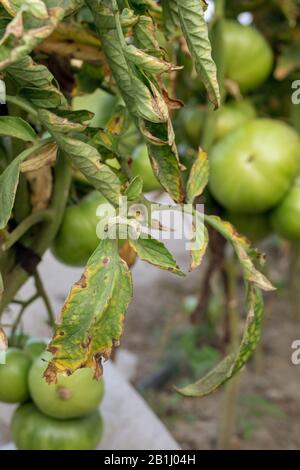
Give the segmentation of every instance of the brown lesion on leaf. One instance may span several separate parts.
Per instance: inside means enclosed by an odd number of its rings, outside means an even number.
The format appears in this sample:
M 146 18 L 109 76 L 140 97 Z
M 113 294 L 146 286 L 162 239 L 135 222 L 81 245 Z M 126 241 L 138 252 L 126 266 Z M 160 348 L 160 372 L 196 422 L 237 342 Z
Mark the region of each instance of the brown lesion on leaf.
M 52 384 L 56 384 L 57 382 L 57 376 L 58 370 L 54 363 L 52 362 L 50 362 L 43 375 L 43 376 L 46 380 L 46 381 L 49 385 Z
M 102 358 L 102 354 L 100 353 L 96 353 L 94 356 L 94 374 L 93 378 L 96 380 L 98 380 L 102 377 L 103 373 Z
M 110 262 L 110 258 L 108 257 L 104 257 L 102 261 L 103 265 L 108 265 Z
M 87 341 L 83 341 L 81 344 L 82 348 L 87 349 L 90 345 L 92 341 L 92 337 L 89 335 L 86 340 Z
M 77 286 L 82 288 L 83 289 L 87 287 L 86 277 L 85 273 L 83 273 L 80 279 L 74 284 Z

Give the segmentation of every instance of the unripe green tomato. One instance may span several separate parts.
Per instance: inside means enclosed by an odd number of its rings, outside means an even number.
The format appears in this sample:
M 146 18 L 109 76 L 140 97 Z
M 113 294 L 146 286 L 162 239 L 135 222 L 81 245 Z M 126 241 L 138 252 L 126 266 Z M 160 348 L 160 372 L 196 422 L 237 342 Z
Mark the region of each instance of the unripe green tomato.
M 92 450 L 96 449 L 103 433 L 103 423 L 98 410 L 82 418 L 66 420 L 57 420 L 45 415 L 38 410 L 33 403 L 28 403 L 19 407 L 14 413 L 11 426 L 12 436 L 18 450 Z
M 161 187 L 158 181 L 153 172 L 149 157 L 148 156 L 148 151 L 146 145 L 141 145 L 134 150 L 133 156 L 133 160 L 131 168 L 132 170 L 133 176 L 140 176 L 143 180 L 143 189 L 145 192 L 149 192 L 161 189 Z
M 210 189 L 212 194 L 221 205 L 230 211 L 247 214 L 263 213 L 276 206 L 287 192 L 299 168 L 300 156 L 300 145 L 299 138 L 294 129 L 281 122 L 267 119 L 257 119 L 249 122 L 224 137 L 210 151 Z
M 32 362 L 29 356 L 20 349 L 12 348 L 8 348 L 6 355 L 6 364 L 0 364 L 0 401 L 7 403 L 23 403 L 29 399 L 28 374 Z
M 40 356 L 45 350 L 46 348 L 46 342 L 43 340 L 38 338 L 30 337 L 26 342 L 24 346 L 24 352 L 33 360 Z
M 246 100 L 240 101 L 232 101 L 225 104 L 217 112 L 215 134 L 215 139 L 219 140 L 227 134 L 232 131 L 236 129 L 244 124 L 248 121 L 254 119 L 256 116 L 256 111 L 254 107 L 250 102 Z
M 108 204 L 106 199 L 97 191 L 93 191 L 85 197 L 77 204 L 66 208 L 60 228 L 52 246 L 52 251 L 55 257 L 61 262 L 71 266 L 84 266 L 93 252 L 97 247 L 100 241 L 96 232 L 97 225 L 100 220 L 96 213 L 99 205 Z
M 182 127 L 183 132 L 188 141 L 191 145 L 195 147 L 199 147 L 201 139 L 201 135 L 203 130 L 207 113 L 204 109 L 199 106 L 195 105 L 188 105 L 180 110 L 179 119 L 179 123 Z
M 293 241 L 300 241 L 300 181 L 298 177 L 295 183 L 279 204 L 273 211 L 271 215 L 271 222 L 274 229 L 280 236 L 288 240 Z
M 226 76 L 238 84 L 242 92 L 246 92 L 256 88 L 264 82 L 270 74 L 273 66 L 273 52 L 269 45 L 261 33 L 253 27 L 242 25 L 236 21 L 228 20 L 224 26 L 224 42 L 225 68 Z
M 43 376 L 48 362 L 52 357 L 50 353 L 43 353 L 40 357 L 35 360 L 30 370 L 28 379 L 31 397 L 33 401 L 40 410 L 47 415 L 57 419 L 67 419 L 80 417 L 88 414 L 97 409 L 103 398 L 104 392 L 103 379 L 97 380 L 93 379 L 93 371 L 89 368 L 83 368 L 76 370 L 73 374 L 69 376 L 62 374 L 58 375 L 57 383 L 49 385 Z
M 107 123 L 112 115 L 118 101 L 118 98 L 102 90 L 98 89 L 93 93 L 75 97 L 72 101 L 72 108 L 75 110 L 86 110 L 94 113 L 94 116 L 90 124 L 93 127 L 104 127 Z
M 253 214 L 253 215 L 228 212 L 223 217 L 231 223 L 239 233 L 244 235 L 252 242 L 260 242 L 269 235 L 271 231 L 270 224 L 268 218 L 265 214 Z

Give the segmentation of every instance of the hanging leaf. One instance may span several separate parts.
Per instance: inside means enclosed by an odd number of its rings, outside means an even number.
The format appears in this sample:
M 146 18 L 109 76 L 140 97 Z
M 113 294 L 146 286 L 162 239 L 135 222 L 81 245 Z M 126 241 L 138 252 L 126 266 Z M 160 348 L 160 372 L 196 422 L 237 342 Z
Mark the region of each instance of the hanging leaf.
M 217 109 L 220 105 L 220 93 L 217 78 L 217 71 L 216 66 L 212 58 L 211 46 L 208 35 L 208 29 L 205 20 L 203 6 L 199 0 L 184 0 L 186 1 L 177 0 L 177 4 L 181 27 L 193 59 L 195 67 L 207 90 L 209 99 Z
M 11 116 L 0 116 L 0 136 L 6 136 L 13 137 L 21 140 L 31 142 L 36 141 L 37 137 L 33 128 L 26 121 L 19 117 Z
M 213 216 L 205 216 L 206 222 L 232 244 L 235 251 L 242 266 L 246 288 L 246 295 L 247 315 L 246 324 L 242 340 L 240 346 L 236 352 L 229 355 L 211 371 L 201 379 L 195 383 L 177 390 L 184 396 L 197 397 L 201 397 L 210 394 L 216 390 L 227 381 L 243 367 L 250 358 L 255 350 L 260 339 L 263 310 L 264 305 L 261 290 L 269 291 L 274 289 L 268 280 L 255 268 L 252 258 L 258 254 L 251 252 L 249 242 L 243 237 L 238 234 L 230 223 L 222 221 L 219 217 Z
M 230 379 L 243 367 L 253 354 L 259 342 L 261 334 L 261 326 L 263 314 L 263 301 L 261 292 L 252 285 L 249 285 L 247 296 L 247 315 L 246 326 L 241 344 L 237 352 L 229 355 L 222 360 L 217 366 L 201 379 L 194 383 L 183 388 L 177 389 L 180 394 L 190 397 L 202 397 L 210 394 L 217 390 L 222 385 Z
M 42 141 L 27 149 L 17 156 L 5 169 L 0 176 L 0 229 L 5 228 L 11 215 L 14 203 L 17 188 L 19 180 L 20 169 L 21 163 L 38 149 L 42 149 L 44 145 L 48 144 L 48 142 L 42 142 Z
M 201 265 L 203 259 L 205 255 L 208 245 L 209 241 L 209 237 L 207 229 L 204 224 L 204 215 L 196 210 L 193 215 L 192 229 L 193 233 L 193 239 L 191 243 L 191 250 L 190 248 L 191 260 L 190 271 L 194 270 Z
M 181 276 L 186 275 L 181 271 L 172 255 L 168 250 L 163 243 L 153 238 L 149 235 L 147 238 L 141 237 L 137 240 L 130 239 L 129 242 L 132 247 L 136 252 L 140 259 L 156 266 L 162 269 L 172 272 Z
M 130 183 L 124 194 L 127 197 L 128 201 L 134 201 L 138 200 L 142 193 L 143 187 L 143 181 L 141 177 L 140 176 L 136 176 Z
M 196 197 L 200 196 L 204 190 L 208 183 L 209 175 L 209 161 L 207 155 L 204 151 L 200 149 L 198 153 L 195 161 L 190 172 L 189 178 L 187 184 L 187 200 L 189 203 L 193 203 Z
M 64 305 L 55 334 L 48 348 L 53 354 L 53 358 L 45 372 L 45 376 L 48 383 L 56 383 L 57 373 L 72 373 L 83 366 L 93 368 L 95 378 L 99 378 L 102 374 L 101 359 L 108 359 L 111 353 L 112 347 L 119 342 L 122 332 L 124 316 L 132 296 L 131 274 L 126 264 L 119 256 L 117 241 L 106 239 L 100 242 L 98 247 L 89 260 L 81 279 L 73 287 Z

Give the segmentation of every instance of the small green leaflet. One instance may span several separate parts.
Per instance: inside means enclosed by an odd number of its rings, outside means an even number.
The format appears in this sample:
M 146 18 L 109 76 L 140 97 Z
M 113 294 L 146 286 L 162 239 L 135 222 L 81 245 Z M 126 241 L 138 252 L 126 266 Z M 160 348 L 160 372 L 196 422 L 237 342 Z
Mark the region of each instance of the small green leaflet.
M 108 359 L 111 353 L 112 347 L 118 343 L 122 334 L 124 316 L 132 297 L 132 287 L 131 274 L 125 262 L 119 257 L 117 240 L 103 239 L 88 262 L 85 270 L 80 280 L 74 284 L 70 293 L 63 307 L 56 331 L 48 349 L 53 353 L 53 357 L 45 373 L 46 380 L 50 383 L 56 383 L 57 373 L 71 373 L 82 367 L 89 367 L 94 369 L 94 378 L 99 378 L 102 374 L 101 359 Z
M 220 105 L 220 92 L 217 77 L 217 70 L 211 54 L 211 46 L 208 35 L 208 29 L 205 20 L 203 6 L 199 0 L 177 0 L 178 11 L 182 30 L 195 64 L 195 67 L 207 90 L 209 99 L 217 109 Z
M 195 383 L 177 390 L 184 396 L 196 397 L 200 397 L 208 395 L 216 390 L 242 368 L 253 354 L 260 339 L 264 304 L 261 290 L 275 290 L 270 283 L 255 267 L 251 258 L 249 242 L 243 237 L 238 234 L 230 223 L 222 221 L 219 217 L 213 216 L 205 216 L 205 221 L 231 243 L 243 268 L 246 291 L 247 319 L 242 341 L 236 353 L 232 353 L 224 359 L 211 371 L 201 379 Z
M 139 239 L 135 240 L 130 239 L 129 242 L 132 247 L 136 252 L 140 259 L 156 266 L 160 268 L 182 276 L 186 275 L 181 271 L 172 255 L 165 246 L 164 244 L 148 235 L 145 239 L 142 235 Z
M 189 203 L 193 203 L 196 197 L 201 195 L 208 183 L 209 175 L 209 161 L 206 154 L 203 150 L 199 149 L 196 159 L 192 167 L 187 184 L 187 200 Z
M 0 301 L 1 303 L 3 293 L 4 291 L 4 287 L 3 278 L 1 272 L 0 273 Z
M 17 156 L 3 172 L 0 176 L 0 229 L 5 228 L 10 217 L 13 208 L 16 192 L 19 180 L 20 168 L 22 162 L 29 156 L 34 153 L 38 150 L 43 148 L 44 145 L 49 144 L 49 140 L 45 140 L 38 143 L 27 149 Z
M 128 201 L 136 201 L 141 196 L 143 188 L 143 181 L 141 177 L 140 176 L 136 176 L 130 183 L 126 190 L 124 194 L 127 197 Z
M 34 142 L 37 138 L 34 130 L 26 121 L 19 117 L 9 116 L 0 116 L 0 136 L 6 136 L 13 137 L 25 141 L 29 141 Z

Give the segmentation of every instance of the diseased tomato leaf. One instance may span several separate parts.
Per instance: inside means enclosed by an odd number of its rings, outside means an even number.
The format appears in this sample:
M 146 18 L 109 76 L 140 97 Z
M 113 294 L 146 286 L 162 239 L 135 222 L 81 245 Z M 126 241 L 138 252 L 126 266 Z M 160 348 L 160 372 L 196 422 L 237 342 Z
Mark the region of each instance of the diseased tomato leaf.
M 194 383 L 178 390 L 183 396 L 200 397 L 210 394 L 216 390 L 242 368 L 253 354 L 260 339 L 262 319 L 264 306 L 261 290 L 269 291 L 274 289 L 270 282 L 256 269 L 253 262 L 253 258 L 258 254 L 250 250 L 250 245 L 246 238 L 238 234 L 230 223 L 222 221 L 219 217 L 213 216 L 205 216 L 205 221 L 231 243 L 238 257 L 243 269 L 246 288 L 246 295 L 247 315 L 246 324 L 242 340 L 237 352 L 231 354 L 224 359 L 211 371 L 201 379 Z
M 132 287 L 131 274 L 126 264 L 120 257 L 118 251 L 118 244 L 116 240 L 104 239 L 100 243 L 88 262 L 85 270 L 81 278 L 73 287 L 63 307 L 54 336 L 48 348 L 53 354 L 53 358 L 45 372 L 46 380 L 50 383 L 56 382 L 57 373 L 71 373 L 82 367 L 89 367 L 94 369 L 96 379 L 102 375 L 101 363 L 103 359 L 108 359 L 113 346 L 118 344 L 122 333 L 124 315 L 131 300 L 132 294 Z
M 189 203 L 193 203 L 196 197 L 201 195 L 208 183 L 209 175 L 209 161 L 207 155 L 203 150 L 199 149 L 196 159 L 192 167 L 187 184 L 187 200 Z
M 136 240 L 129 239 L 129 243 L 136 252 L 140 259 L 156 266 L 162 269 L 172 272 L 181 276 L 186 275 L 181 271 L 172 255 L 168 250 L 163 243 L 149 235 L 147 238 L 141 237 Z
M 12 116 L 0 116 L 0 135 L 2 136 L 13 137 L 25 141 L 32 142 L 36 140 L 37 138 L 36 134 L 33 128 L 24 120 L 20 117 Z

